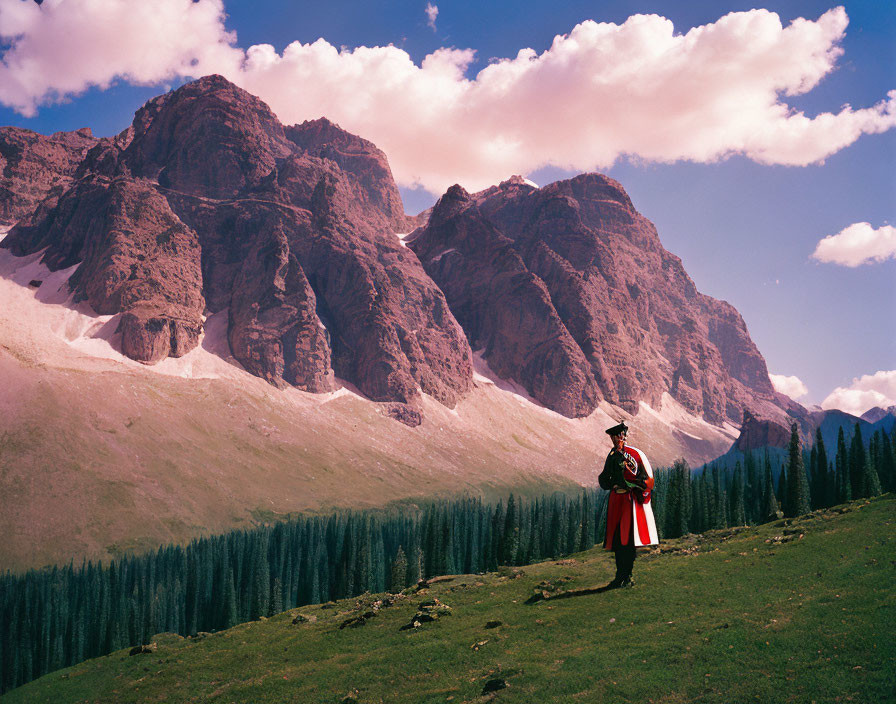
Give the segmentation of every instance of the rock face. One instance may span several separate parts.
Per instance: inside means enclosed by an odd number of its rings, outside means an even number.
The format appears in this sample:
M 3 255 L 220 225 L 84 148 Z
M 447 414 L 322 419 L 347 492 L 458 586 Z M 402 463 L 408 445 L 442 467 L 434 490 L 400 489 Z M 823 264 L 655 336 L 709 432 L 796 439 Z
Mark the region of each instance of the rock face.
M 656 410 L 667 392 L 691 413 L 718 425 L 740 422 L 745 410 L 787 428 L 787 416 L 805 410 L 773 390 L 765 364 L 734 307 L 699 293 L 678 259 L 663 248 L 652 224 L 637 212 L 620 184 L 591 173 L 539 189 L 518 177 L 473 195 L 455 185 L 428 214 L 406 217 L 385 156 L 374 145 L 322 119 L 284 127 L 265 103 L 218 76 L 208 76 L 148 102 L 136 114 L 132 126 L 113 139 L 96 140 L 86 131 L 44 137 L 10 127 L 0 131 L 0 157 L 3 167 L 0 220 L 18 221 L 1 245 L 19 256 L 46 249 L 43 260 L 53 270 L 79 265 L 69 282 L 74 294 L 102 314 L 118 314 L 123 353 L 146 364 L 187 353 L 200 342 L 204 315 L 228 310 L 228 337 L 233 356 L 249 371 L 277 386 L 291 385 L 314 393 L 332 390 L 337 376 L 350 382 L 391 417 L 412 426 L 422 423 L 422 392 L 451 407 L 472 387 L 472 348 L 480 350 L 497 376 L 519 382 L 538 402 L 568 417 L 588 416 L 604 399 L 634 414 L 643 400 Z M 394 235 L 419 226 L 406 246 Z
M 276 385 L 290 384 L 316 393 L 333 389 L 334 374 L 351 382 L 372 400 L 386 403 L 385 413 L 411 425 L 420 423 L 420 391 L 451 407 L 472 386 L 470 347 L 439 289 L 394 233 L 411 229 L 384 155 L 374 146 L 323 119 L 285 128 L 264 103 L 218 76 L 208 76 L 149 102 L 137 112 L 133 125 L 115 139 L 95 142 L 73 175 L 75 179 L 63 193 L 50 192 L 32 214 L 13 228 L 1 245 L 20 255 L 48 248 L 43 261 L 52 269 L 80 264 L 70 282 L 74 292 L 101 313 L 121 313 L 122 352 L 145 363 L 184 354 L 199 343 L 203 314 L 229 309 L 229 340 L 234 357 L 253 373 Z
M 98 143 L 88 127 L 74 132 L 59 132 L 49 137 L 24 129 L 12 127 L 0 127 L 0 224 L 11 224 L 31 213 L 43 199 L 54 192 L 58 194 L 70 184 L 78 167 L 88 150 Z
M 761 448 L 770 447 L 784 448 L 788 447 L 791 433 L 789 428 L 783 426 L 773 421 L 756 418 L 750 411 L 744 411 L 740 434 L 733 448 L 742 452 Z
M 732 306 L 699 293 L 678 259 L 663 248 L 653 225 L 636 211 L 620 184 L 599 174 L 586 174 L 539 189 L 517 177 L 472 196 L 455 185 L 437 203 L 427 226 L 416 232 L 410 245 L 441 289 L 475 349 L 481 349 L 494 372 L 522 384 L 535 399 L 567 416 L 588 415 L 602 398 L 635 414 L 641 400 L 658 409 L 663 392 L 667 392 L 689 411 L 713 423 L 740 422 L 744 408 L 782 419 L 789 402 L 773 390 L 764 360 L 750 338 L 742 318 Z

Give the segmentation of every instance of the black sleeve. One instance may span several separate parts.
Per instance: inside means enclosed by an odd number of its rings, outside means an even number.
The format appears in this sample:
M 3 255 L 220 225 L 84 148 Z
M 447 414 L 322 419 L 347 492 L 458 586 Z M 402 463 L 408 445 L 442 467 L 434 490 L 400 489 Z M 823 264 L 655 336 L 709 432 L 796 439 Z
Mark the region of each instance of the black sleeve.
M 611 490 L 615 482 L 613 469 L 616 463 L 611 462 L 612 452 L 607 457 L 604 467 L 598 478 L 598 482 L 600 487 L 605 490 Z

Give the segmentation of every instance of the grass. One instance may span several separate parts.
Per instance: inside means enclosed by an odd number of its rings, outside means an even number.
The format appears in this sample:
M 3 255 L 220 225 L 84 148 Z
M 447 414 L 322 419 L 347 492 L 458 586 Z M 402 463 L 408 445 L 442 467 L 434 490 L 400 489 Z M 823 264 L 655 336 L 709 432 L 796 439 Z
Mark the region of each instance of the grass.
M 596 549 L 562 560 L 480 575 L 455 576 L 398 599 L 359 628 L 338 628 L 347 619 L 369 610 L 377 596 L 342 601 L 329 608 L 308 606 L 202 638 L 156 637 L 157 652 L 131 657 L 126 650 L 53 673 L 7 694 L 2 704 L 20 702 L 414 702 L 720 702 L 891 702 L 896 686 L 894 675 L 894 523 L 896 500 L 891 494 L 800 519 L 752 528 L 722 530 L 668 542 L 636 562 L 636 588 L 534 603 L 525 603 L 547 581 L 566 590 L 605 583 L 612 575 L 612 556 Z M 421 601 L 436 597 L 451 607 L 453 613 L 413 630 L 398 630 L 410 621 Z M 493 695 L 481 696 L 485 682 L 500 677 L 509 685 Z M 315 620 L 293 626 L 297 612 Z

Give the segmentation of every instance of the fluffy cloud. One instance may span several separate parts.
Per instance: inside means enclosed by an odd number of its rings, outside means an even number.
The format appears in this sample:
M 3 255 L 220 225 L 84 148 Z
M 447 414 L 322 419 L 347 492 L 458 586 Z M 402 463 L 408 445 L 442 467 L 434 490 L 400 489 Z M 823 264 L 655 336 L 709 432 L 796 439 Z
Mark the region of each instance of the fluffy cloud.
M 425 13 L 427 16 L 427 23 L 429 27 L 436 31 L 436 20 L 439 13 L 438 6 L 427 2 L 425 9 Z
M 848 19 L 843 7 L 834 8 L 815 20 L 797 19 L 785 27 L 776 13 L 763 10 L 733 13 L 679 35 L 669 20 L 655 15 L 634 15 L 621 25 L 583 21 L 541 53 L 527 47 L 468 76 L 475 59 L 474 49 L 438 49 L 417 65 L 406 52 L 393 46 L 338 49 L 323 39 L 310 44 L 292 42 L 280 54 L 267 44 L 240 49 L 225 28 L 221 0 L 161 0 L 136 4 L 127 0 L 47 0 L 42 7 L 18 0 L 0 0 L 0 33 L 9 45 L 0 65 L 0 100 L 26 113 L 55 97 L 78 93 L 91 85 L 106 86 L 117 77 L 141 83 L 218 72 L 267 101 L 285 123 L 325 116 L 374 142 L 386 152 L 398 182 L 439 192 L 455 181 L 472 190 L 547 165 L 578 170 L 605 169 L 624 154 L 649 161 L 714 161 L 737 153 L 767 164 L 805 165 L 823 160 L 865 134 L 884 131 L 896 125 L 896 90 L 872 107 L 808 116 L 789 107 L 785 98 L 810 91 L 835 68 Z
M 796 376 L 787 376 L 783 375 L 769 374 L 769 377 L 776 391 L 782 393 L 795 400 L 807 394 L 808 390 L 804 383 Z
M 812 256 L 819 261 L 854 267 L 874 261 L 880 262 L 890 258 L 896 258 L 896 228 L 889 226 L 883 226 L 876 230 L 867 221 L 850 225 L 837 234 L 823 238 L 818 244 Z
M 874 407 L 886 408 L 896 404 L 896 370 L 890 371 L 880 371 L 872 375 L 864 375 L 860 378 L 855 378 L 849 387 L 837 387 L 821 404 L 822 408 L 827 409 L 836 408 L 858 416 Z
M 143 85 L 153 85 L 181 76 L 195 74 L 200 63 L 210 66 L 229 61 L 238 62 L 242 53 L 231 46 L 236 36 L 225 30 L 222 0 L 162 0 L 150 2 L 132 2 L 128 0 L 45 0 L 41 6 L 30 0 L 0 0 L 0 46 L 7 44 L 0 61 L 0 101 L 27 116 L 35 114 L 37 107 L 84 91 L 91 86 L 106 88 L 116 79 Z

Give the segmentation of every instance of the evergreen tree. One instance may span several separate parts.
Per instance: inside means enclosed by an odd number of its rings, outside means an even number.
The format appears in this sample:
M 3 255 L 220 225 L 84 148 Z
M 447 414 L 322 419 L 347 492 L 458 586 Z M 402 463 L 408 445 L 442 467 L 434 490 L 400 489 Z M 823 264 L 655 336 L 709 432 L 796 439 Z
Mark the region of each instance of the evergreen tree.
M 793 515 L 792 514 L 788 505 L 788 494 L 787 489 L 788 485 L 787 470 L 786 464 L 782 464 L 779 475 L 776 495 L 780 507 L 785 516 Z
M 763 495 L 762 504 L 762 520 L 767 521 L 772 520 L 777 517 L 780 508 L 775 493 L 770 460 L 767 451 L 766 453 L 764 467 Z
M 757 462 L 748 448 L 744 454 L 744 464 L 746 476 L 744 489 L 746 522 L 752 524 L 758 520 L 761 508 L 761 492 L 759 488 L 759 480 Z
M 736 462 L 732 482 L 730 500 L 730 519 L 732 525 L 741 526 L 747 524 L 745 502 L 745 484 L 743 471 L 739 462 Z
M 868 458 L 864 445 L 860 425 L 857 421 L 855 427 L 849 455 L 851 484 L 852 488 L 853 498 L 862 498 L 880 495 L 881 491 L 879 479 L 875 468 Z
M 391 565 L 390 576 L 390 589 L 394 592 L 399 592 L 407 586 L 408 562 L 404 551 L 401 545 L 399 545 L 396 556 Z
M 789 463 L 787 471 L 787 499 L 785 503 L 785 515 L 792 516 L 804 515 L 810 511 L 810 502 L 808 481 L 804 467 L 797 424 L 794 422 L 791 427 L 791 436 L 789 450 Z
M 578 550 L 583 551 L 589 549 L 594 546 L 595 541 L 594 530 L 594 506 L 588 491 L 584 490 L 582 496 L 582 517 L 580 538 Z
M 879 434 L 879 451 L 880 463 L 878 469 L 882 490 L 887 492 L 895 490 L 894 482 L 896 482 L 896 456 L 894 456 L 893 446 L 887 433 L 880 429 Z
M 853 498 L 849 456 L 846 446 L 843 428 L 841 425 L 838 432 L 837 451 L 835 457 L 838 492 L 838 502 L 845 502 L 849 501 Z
M 504 524 L 503 546 L 500 554 L 502 563 L 510 565 L 517 564 L 516 560 L 520 542 L 520 519 L 516 501 L 514 495 L 511 493 L 508 499 L 507 507 Z
M 670 473 L 667 499 L 668 505 L 665 516 L 666 534 L 670 537 L 680 537 L 688 531 L 690 521 L 691 507 L 690 469 L 686 461 L 682 458 L 675 461 Z
M 828 472 L 828 460 L 824 442 L 820 428 L 817 428 L 814 449 L 816 453 L 816 485 L 813 495 L 813 506 L 817 508 L 829 506 L 830 488 L 830 478 Z

